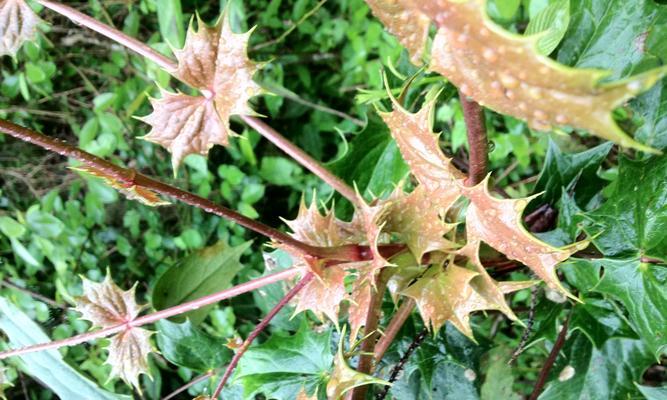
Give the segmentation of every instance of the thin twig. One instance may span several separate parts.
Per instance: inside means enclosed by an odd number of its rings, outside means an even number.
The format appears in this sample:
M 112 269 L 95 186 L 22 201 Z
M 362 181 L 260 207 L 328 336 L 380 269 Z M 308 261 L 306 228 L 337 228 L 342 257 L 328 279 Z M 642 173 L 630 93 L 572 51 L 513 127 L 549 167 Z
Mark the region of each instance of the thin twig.
M 246 282 L 225 290 L 188 302 L 143 316 L 129 322 L 94 331 L 57 341 L 48 342 L 29 346 L 0 353 L 0 360 L 14 356 L 18 356 L 34 352 L 58 348 L 65 346 L 72 346 L 96 339 L 110 336 L 119 332 L 159 321 L 159 320 L 181 314 L 245 293 L 249 292 L 273 283 L 286 280 L 292 278 L 297 275 L 300 271 L 293 268 L 268 275 Z
M 274 306 L 266 316 L 252 331 L 235 354 L 224 373 L 211 398 L 213 399 L 217 399 L 225 385 L 241 358 L 253 342 L 268 325 L 273 318 L 314 278 L 314 273 L 308 273 Z
M 468 177 L 465 182 L 467 186 L 473 186 L 481 182 L 485 177 L 487 172 L 488 158 L 488 142 L 484 114 L 482 107 L 472 99 L 468 99 L 464 94 L 459 91 L 460 98 L 466 126 L 469 148 Z
M 254 46 L 251 50 L 258 50 L 271 45 L 277 44 L 283 40 L 300 25 L 318 11 L 328 0 L 322 0 L 315 5 L 312 9 L 307 12 L 295 23 L 294 23 L 284 32 L 277 38 L 268 41 Z
M 529 309 L 528 320 L 526 326 L 519 343 L 517 347 L 512 354 L 510 360 L 508 361 L 508 365 L 512 364 L 524 350 L 527 342 L 530 336 L 534 322 L 537 296 L 539 286 L 535 285 L 531 287 L 530 307 Z
M 426 337 L 428 333 L 428 329 L 423 329 L 414 339 L 402 357 L 392 370 L 390 376 L 388 380 L 389 383 L 393 383 L 397 380 L 398 376 L 403 369 L 410 357 L 423 341 Z M 376 395 L 376 400 L 384 400 L 388 394 L 391 385 L 386 385 L 381 392 Z
M 18 139 L 38 146 L 66 157 L 73 158 L 115 180 L 127 187 L 139 186 L 178 200 L 229 220 L 278 242 L 288 245 L 306 254 L 323 258 L 358 260 L 360 255 L 357 246 L 345 246 L 337 248 L 318 247 L 309 245 L 295 239 L 289 235 L 276 229 L 242 215 L 235 211 L 217 204 L 209 200 L 138 173 L 134 170 L 121 167 L 94 155 L 61 141 L 4 120 L 0 120 L 0 131 Z
M 416 305 L 415 299 L 410 298 L 406 298 L 392 318 L 384 332 L 383 336 L 378 341 L 374 350 L 374 354 L 375 364 L 377 365 L 382 359 L 387 350 L 408 318 L 411 314 Z
M 314 159 L 275 130 L 262 121 L 254 117 L 246 116 L 241 116 L 241 119 L 263 136 L 273 143 L 291 157 L 323 180 L 344 197 L 354 204 L 359 204 L 359 199 L 355 191 L 348 185 L 338 177 L 322 166 L 318 161 Z
M 211 377 L 215 374 L 215 371 L 209 371 L 204 374 L 197 377 L 164 397 L 162 400 L 169 400 L 173 398 L 193 386 Z
M 374 352 L 378 335 L 378 327 L 382 305 L 383 298 L 387 287 L 387 281 L 390 275 L 386 272 L 390 269 L 386 269 L 377 276 L 375 284 L 375 288 L 371 288 L 372 292 L 364 329 L 364 338 L 361 344 L 358 364 L 356 369 L 360 373 L 365 374 L 369 374 L 373 368 Z M 352 400 L 362 400 L 366 398 L 366 394 L 369 386 L 365 385 L 353 388 Z
M 541 393 L 549 373 L 558 356 L 559 353 L 565 342 L 568 330 L 569 321 L 573 311 L 571 309 L 566 319 L 564 322 L 552 349 L 540 372 L 538 379 L 528 400 L 536 400 Z
M 0 281 L 0 286 L 5 286 L 12 289 L 20 291 L 27 294 L 36 299 L 55 308 L 66 309 L 66 306 L 40 294 L 19 286 L 13 283 L 6 280 Z

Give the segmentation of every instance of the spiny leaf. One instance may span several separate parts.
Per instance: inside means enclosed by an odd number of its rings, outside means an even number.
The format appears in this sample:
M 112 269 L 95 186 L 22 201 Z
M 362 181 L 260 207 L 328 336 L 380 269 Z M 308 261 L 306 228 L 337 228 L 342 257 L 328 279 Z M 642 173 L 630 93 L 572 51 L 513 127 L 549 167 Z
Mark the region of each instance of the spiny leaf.
M 511 259 L 520 261 L 530 268 L 553 289 L 574 298 L 561 284 L 556 274 L 556 266 L 577 251 L 586 248 L 590 242 L 584 241 L 573 244 L 563 248 L 556 248 L 537 239 L 524 228 L 522 222 L 522 214 L 531 198 L 519 199 L 499 199 L 492 197 L 488 190 L 488 178 L 474 187 L 466 187 L 462 188 L 463 193 L 470 201 L 466 216 L 466 226 L 468 245 L 473 245 L 481 240 Z
M 34 37 L 37 30 L 36 28 L 40 18 L 35 14 L 27 3 L 22 0 L 0 0 L 0 56 L 7 55 L 15 56 L 15 55 L 25 41 L 30 40 Z
M 136 319 L 143 306 L 138 305 L 135 300 L 135 293 L 136 285 L 129 290 L 123 292 L 112 280 L 108 273 L 105 279 L 102 283 L 93 282 L 83 278 L 83 295 L 77 299 L 75 310 L 82 314 L 82 318 L 91 321 L 94 328 L 107 328 L 127 323 L 128 328 L 111 338 L 111 342 L 107 348 L 109 355 L 107 363 L 112 366 L 111 377 L 119 377 L 124 381 L 135 387 L 139 387 L 139 374 L 149 374 L 147 361 L 148 355 L 152 350 L 149 340 L 151 333 L 141 328 L 132 327 L 129 323 Z
M 107 174 L 103 171 L 87 166 L 82 166 L 80 167 L 71 167 L 70 169 L 100 178 L 108 185 L 122 193 L 130 200 L 136 200 L 148 206 L 156 206 L 169 205 L 169 202 L 161 199 L 156 193 L 151 190 L 141 186 L 135 185 L 127 185 L 119 181 L 115 178 Z
M 344 283 L 344 279 L 347 273 L 341 265 L 337 265 L 326 268 L 302 289 L 296 297 L 295 314 L 308 310 L 312 311 L 321 321 L 323 314 L 336 324 L 338 320 L 339 303 L 345 299 L 347 294 Z
M 497 111 L 526 120 L 536 130 L 548 130 L 555 126 L 569 125 L 576 128 L 585 129 L 595 135 L 623 146 L 654 153 L 658 151 L 634 140 L 621 129 L 612 118 L 612 111 L 629 99 L 653 86 L 667 72 L 665 68 L 656 69 L 614 83 L 600 83 L 609 73 L 599 70 L 569 68 L 539 54 L 536 49 L 541 35 L 521 36 L 510 33 L 494 24 L 485 12 L 486 0 L 470 0 L 461 2 L 447 1 L 441 2 L 429 1 L 420 3 L 421 11 L 433 16 L 440 28 L 434 40 L 431 68 L 440 73 L 457 85 L 464 94 Z
M 437 265 L 432 265 L 425 274 L 413 284 L 403 291 L 404 295 L 415 299 L 421 315 L 427 325 L 436 333 L 446 321 L 450 321 L 457 329 L 469 337 L 473 337 L 471 328 L 469 324 L 469 314 L 475 311 L 486 310 L 497 310 L 504 311 L 509 309 L 502 298 L 500 303 L 490 298 L 483 290 L 481 294 L 473 284 L 473 280 L 481 275 L 477 272 L 451 264 L 444 267 Z M 522 288 L 522 286 L 508 286 L 500 288 L 507 293 Z M 477 283 L 483 285 L 483 289 L 487 289 L 485 281 Z M 511 316 L 515 318 L 512 312 Z
M 417 65 L 421 65 L 422 55 L 427 43 L 429 29 L 431 22 L 428 17 L 419 12 L 416 12 L 403 4 L 404 0 L 366 0 L 373 13 L 385 26 L 389 32 L 396 36 L 401 44 L 406 47 L 411 56 L 411 61 Z
M 357 387 L 371 384 L 390 385 L 387 381 L 356 371 L 349 366 L 345 358 L 343 348 L 343 339 L 345 336 L 345 330 L 343 330 L 334 362 L 334 369 L 326 389 L 327 398 L 331 400 L 337 400 L 343 398 L 344 394 Z
M 145 139 L 162 145 L 172 153 L 172 164 L 175 171 L 186 156 L 193 153 L 206 155 L 213 144 L 228 145 L 229 138 L 233 133 L 229 126 L 229 120 L 232 115 L 255 115 L 247 103 L 250 98 L 260 93 L 261 89 L 251 78 L 259 67 L 248 58 L 246 53 L 248 40 L 252 30 L 242 34 L 233 33 L 227 16 L 224 13 L 214 27 L 209 27 L 198 18 L 198 31 L 191 24 L 183 49 L 174 51 L 179 63 L 176 71 L 170 71 L 183 81 L 200 90 L 203 95 L 197 96 L 170 93 L 163 90 L 161 99 L 151 101 L 154 109 L 153 113 L 142 119 L 153 127 Z

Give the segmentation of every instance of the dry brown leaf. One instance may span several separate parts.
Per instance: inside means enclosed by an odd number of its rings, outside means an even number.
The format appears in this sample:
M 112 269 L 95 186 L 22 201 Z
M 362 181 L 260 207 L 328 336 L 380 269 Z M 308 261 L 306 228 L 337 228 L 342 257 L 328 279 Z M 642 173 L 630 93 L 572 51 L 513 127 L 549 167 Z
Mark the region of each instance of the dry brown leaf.
M 131 200 L 136 200 L 148 206 L 156 206 L 169 205 L 169 202 L 161 199 L 156 193 L 151 190 L 141 186 L 135 185 L 127 185 L 120 182 L 118 180 L 102 171 L 88 166 L 83 166 L 79 167 L 70 167 L 70 169 L 100 178 L 108 185 L 117 190 Z
M 634 96 L 650 88 L 667 73 L 667 68 L 663 67 L 616 82 L 600 83 L 609 73 L 601 70 L 572 68 L 558 63 L 539 53 L 536 48 L 540 35 L 523 36 L 512 33 L 495 24 L 486 14 L 486 0 L 438 1 L 403 0 L 403 6 L 415 13 L 420 11 L 438 24 L 439 29 L 432 46 L 431 69 L 440 73 L 460 88 L 461 92 L 483 105 L 501 113 L 526 120 L 535 129 L 545 131 L 557 126 L 567 125 L 586 130 L 595 135 L 623 146 L 654 153 L 658 151 L 634 140 L 619 127 L 612 118 L 612 111 Z
M 474 245 L 481 240 L 511 259 L 519 261 L 526 265 L 532 270 L 553 289 L 574 298 L 561 284 L 556 273 L 556 266 L 561 262 L 567 259 L 574 253 L 587 247 L 590 241 L 582 241 L 563 248 L 556 248 L 539 240 L 523 227 L 522 215 L 531 198 L 517 199 L 496 199 L 488 192 L 488 177 L 483 182 L 473 187 L 462 188 L 464 194 L 470 201 L 466 216 L 466 227 L 468 243 Z
M 405 0 L 366 0 L 366 2 L 373 13 L 385 26 L 388 31 L 397 37 L 400 43 L 405 47 L 411 55 L 411 61 L 418 66 L 422 64 L 421 59 L 427 43 L 429 30 L 431 23 L 430 19 L 421 13 L 415 11 L 405 4 Z
M 229 138 L 233 133 L 229 126 L 229 118 L 234 115 L 256 115 L 248 104 L 248 100 L 261 92 L 261 87 L 251 79 L 259 66 L 247 57 L 247 46 L 252 30 L 242 34 L 237 34 L 232 31 L 227 15 L 223 14 L 214 27 L 209 27 L 198 18 L 198 31 L 191 23 L 183 49 L 174 51 L 178 61 L 178 68 L 171 72 L 181 80 L 200 90 L 202 96 L 190 96 L 183 94 L 174 94 L 163 91 L 161 100 L 151 100 L 155 112 L 142 119 L 151 125 L 152 129 L 145 139 L 160 144 L 172 152 L 174 171 L 186 156 L 192 153 L 206 155 L 213 144 L 228 145 Z
M 143 307 L 137 304 L 135 300 L 135 293 L 136 285 L 129 290 L 123 292 L 113 281 L 108 273 L 103 282 L 98 283 L 83 279 L 83 295 L 77 299 L 75 310 L 82 314 L 82 318 L 91 321 L 94 328 L 107 328 L 127 323 L 127 329 L 113 336 L 107 349 L 109 353 L 107 363 L 112 366 L 111 377 L 119 377 L 127 383 L 135 387 L 139 385 L 138 379 L 140 374 L 149 374 L 147 359 L 148 355 L 151 351 L 150 338 L 151 333 L 141 328 L 133 327 L 129 323 L 136 319 Z
M 15 56 L 15 55 L 25 41 L 33 39 L 37 31 L 37 25 L 39 22 L 39 18 L 25 1 L 21 0 L 0 0 L 0 56 L 7 55 Z

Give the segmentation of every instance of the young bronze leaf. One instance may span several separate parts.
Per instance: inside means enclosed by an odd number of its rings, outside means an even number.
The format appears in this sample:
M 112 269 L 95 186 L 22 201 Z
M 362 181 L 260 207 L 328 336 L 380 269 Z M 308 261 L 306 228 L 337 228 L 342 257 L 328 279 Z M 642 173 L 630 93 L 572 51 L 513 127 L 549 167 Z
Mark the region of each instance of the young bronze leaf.
M 577 251 L 585 248 L 590 244 L 587 240 L 573 244 L 564 248 L 556 248 L 536 238 L 523 227 L 522 214 L 530 199 L 499 199 L 492 197 L 488 190 L 488 178 L 476 186 L 462 188 L 464 194 L 470 201 L 466 216 L 466 227 L 468 242 L 468 246 L 474 245 L 481 240 L 511 259 L 522 262 L 532 270 L 551 288 L 570 297 L 574 298 L 561 284 L 556 274 L 556 266 Z
M 508 32 L 491 21 L 486 12 L 486 0 L 465 0 L 461 1 L 413 1 L 413 6 L 422 10 L 425 15 L 432 16 L 439 28 L 432 47 L 432 69 L 440 73 L 460 88 L 461 92 L 483 105 L 502 113 L 526 120 L 536 130 L 548 130 L 555 126 L 566 125 L 586 130 L 595 135 L 623 146 L 654 153 L 658 151 L 634 140 L 619 127 L 612 118 L 612 111 L 634 96 L 650 88 L 667 73 L 667 69 L 659 68 L 614 83 L 600 83 L 609 74 L 600 70 L 570 68 L 539 54 L 536 48 L 540 35 L 522 36 Z
M 156 193 L 144 187 L 136 185 L 127 185 L 120 182 L 113 177 L 97 169 L 86 166 L 79 167 L 73 167 L 70 169 L 100 178 L 108 185 L 117 190 L 131 200 L 136 200 L 148 206 L 156 206 L 169 205 L 169 202 L 161 199 Z
M 387 381 L 356 371 L 349 366 L 345 358 L 343 348 L 343 339 L 345 336 L 345 330 L 343 330 L 334 362 L 334 369 L 326 388 L 327 399 L 332 400 L 340 400 L 348 392 L 356 387 L 372 384 L 387 385 L 391 385 Z
M 366 2 L 374 14 L 385 26 L 388 31 L 397 37 L 399 41 L 408 51 L 411 55 L 411 61 L 418 66 L 422 64 L 421 60 L 428 38 L 428 34 L 431 23 L 430 19 L 421 13 L 405 6 L 404 0 L 366 0 Z
M 476 281 L 480 273 L 451 264 L 445 267 L 434 265 L 419 279 L 413 284 L 403 291 L 403 295 L 414 298 L 424 321 L 435 333 L 449 320 L 456 328 L 467 336 L 473 338 L 472 330 L 469 324 L 469 314 L 475 311 L 488 310 L 499 310 L 504 312 L 509 309 L 501 296 L 489 296 L 487 281 Z M 512 287 L 507 285 L 506 290 L 518 290 L 522 286 Z M 516 318 L 510 310 L 509 316 Z M 477 292 L 480 285 L 483 292 Z
M 130 323 L 136 318 L 143 307 L 137 304 L 135 300 L 135 291 L 136 285 L 129 290 L 123 292 L 113 281 L 108 273 L 102 284 L 83 279 L 83 295 L 77 299 L 75 310 L 82 314 L 82 318 L 91 321 L 94 328 L 107 328 L 127 323 L 127 328 L 111 338 L 111 343 L 107 348 L 109 355 L 107 363 L 112 366 L 111 377 L 119 377 L 127 383 L 135 387 L 139 385 L 138 379 L 140 374 L 149 374 L 147 360 L 148 354 L 152 351 L 149 339 L 151 333 L 141 328 L 132 327 Z
M 24 42 L 33 38 L 36 32 L 36 28 L 40 18 L 35 14 L 27 3 L 23 0 L 0 0 L 0 56 L 7 55 L 14 56 Z
M 295 299 L 295 314 L 308 310 L 312 311 L 321 321 L 323 314 L 337 325 L 338 317 L 339 305 L 346 297 L 346 291 L 344 283 L 344 279 L 347 273 L 341 265 L 336 265 L 323 269 L 320 275 L 316 275 L 299 293 Z
M 214 27 L 209 27 L 198 18 L 198 31 L 191 23 L 183 49 L 174 51 L 179 63 L 176 71 L 170 71 L 181 80 L 202 92 L 201 96 L 191 96 L 163 92 L 162 99 L 152 101 L 154 112 L 143 120 L 153 127 L 145 139 L 161 144 L 172 153 L 174 170 L 178 167 L 185 156 L 193 153 L 206 155 L 213 144 L 228 145 L 229 138 L 233 133 L 229 126 L 229 118 L 234 115 L 255 115 L 247 100 L 261 92 L 260 86 L 251 79 L 259 67 L 247 57 L 247 43 L 252 30 L 242 34 L 233 33 L 227 16 L 223 14 Z

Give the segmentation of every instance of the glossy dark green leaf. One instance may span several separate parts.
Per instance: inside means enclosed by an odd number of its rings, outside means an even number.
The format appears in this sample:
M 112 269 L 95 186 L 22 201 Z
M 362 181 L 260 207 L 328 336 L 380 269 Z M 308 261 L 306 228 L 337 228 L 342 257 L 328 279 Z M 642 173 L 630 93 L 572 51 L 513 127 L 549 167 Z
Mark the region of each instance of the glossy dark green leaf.
M 617 338 L 608 340 L 600 349 L 596 349 L 591 342 L 584 334 L 574 332 L 564 347 L 561 354 L 566 356 L 559 359 L 552 369 L 551 378 L 539 400 L 601 400 L 634 398 L 631 396 L 638 396 L 638 391 L 633 382 L 639 380 L 643 372 L 654 360 L 651 354 L 639 340 Z
M 194 252 L 184 258 L 177 264 L 168 269 L 158 280 L 153 291 L 152 301 L 155 308 L 160 310 L 208 295 L 230 287 L 233 279 L 244 266 L 238 261 L 243 252 L 252 244 L 248 242 L 234 248 L 221 241 L 214 245 Z M 206 316 L 211 306 L 207 306 L 184 314 L 174 319 L 180 321 L 189 318 L 195 325 L 201 322 Z
M 667 350 L 667 290 L 667 269 L 662 265 L 643 263 L 638 260 L 621 260 L 602 259 L 598 260 L 578 260 L 563 267 L 568 281 L 576 286 L 582 291 L 593 291 L 607 295 L 612 299 L 620 302 L 627 311 L 629 320 L 634 330 L 644 342 L 647 348 L 657 357 L 660 352 Z M 597 322 L 604 324 L 604 320 Z
M 573 311 L 570 323 L 571 329 L 579 329 L 593 342 L 596 348 L 601 348 L 607 340 L 613 337 L 624 337 L 637 338 L 632 330 L 609 301 L 603 299 L 583 297 L 584 303 L 576 306 Z
M 607 156 L 612 146 L 610 142 L 585 151 L 574 154 L 563 153 L 554 141 L 550 141 L 545 162 L 534 190 L 535 193 L 545 192 L 536 203 L 545 203 L 554 204 L 561 198 L 562 188 L 575 184 L 575 197 L 576 203 L 583 207 L 602 189 L 605 183 L 597 174 L 600 165 Z
M 509 400 L 518 400 L 522 398 L 513 391 L 514 377 L 512 373 L 512 368 L 508 363 L 512 353 L 512 349 L 508 347 L 500 346 L 489 351 L 486 356 L 485 379 L 481 387 L 481 400 L 488 400 L 502 399 Z
M 630 105 L 632 109 L 641 120 L 639 128 L 635 133 L 635 137 L 640 141 L 655 148 L 663 149 L 667 148 L 667 82 L 663 81 L 662 85 L 659 84 L 631 101 Z
M 279 334 L 273 334 L 266 342 L 251 347 L 241 359 L 233 378 L 234 382 L 240 382 L 244 389 L 244 398 L 252 398 L 256 395 L 263 394 L 269 399 L 286 400 L 294 400 L 304 386 L 307 393 L 313 393 L 321 389 L 325 386 L 333 364 L 333 357 L 331 345 L 331 330 L 318 334 L 304 322 L 294 336 L 290 336 Z
M 232 352 L 225 345 L 227 340 L 214 337 L 193 326 L 189 320 L 179 324 L 166 320 L 162 320 L 157 323 L 157 330 L 156 337 L 160 352 L 165 358 L 174 364 L 198 371 L 203 372 L 223 366 L 232 357 Z
M 648 400 L 662 400 L 667 399 L 667 386 L 659 387 L 653 387 L 647 386 L 637 385 L 637 387 L 643 396 Z
M 587 215 L 595 225 L 587 229 L 592 234 L 600 234 L 594 240 L 595 245 L 607 256 L 652 257 L 667 259 L 667 193 L 667 156 L 660 156 L 641 161 L 634 161 L 621 157 L 619 168 L 619 176 L 612 194 L 599 209 Z
M 409 170 L 387 128 L 382 122 L 375 117 L 369 117 L 367 125 L 351 142 L 348 152 L 340 159 L 330 165 L 332 171 L 348 183 L 356 185 L 362 194 L 379 196 L 393 190 L 396 184 L 408 174 Z

